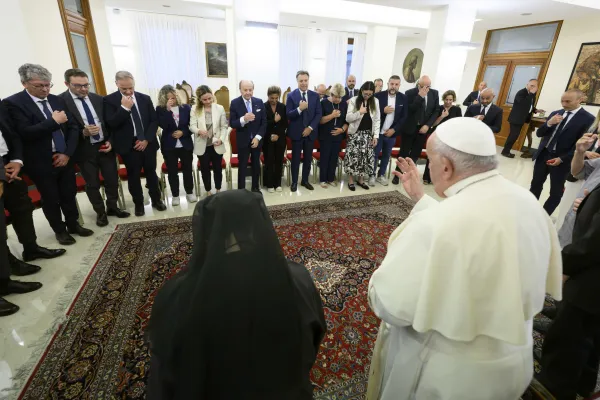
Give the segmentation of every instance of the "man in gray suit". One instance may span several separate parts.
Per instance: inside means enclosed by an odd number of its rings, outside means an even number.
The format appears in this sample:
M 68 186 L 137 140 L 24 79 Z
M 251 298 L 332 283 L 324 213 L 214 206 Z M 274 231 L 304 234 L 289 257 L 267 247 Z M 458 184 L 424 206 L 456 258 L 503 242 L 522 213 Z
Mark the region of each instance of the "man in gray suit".
M 74 156 L 74 161 L 79 167 L 86 182 L 86 193 L 97 215 L 96 224 L 101 227 L 108 225 L 108 216 L 115 216 L 119 218 L 129 217 L 130 213 L 118 208 L 118 178 L 116 160 L 116 156 L 112 148 L 112 141 L 103 119 L 103 97 L 89 91 L 90 86 L 89 79 L 86 73 L 79 69 L 68 69 L 64 75 L 67 90 L 59 95 L 65 100 L 68 109 L 75 119 L 80 131 L 78 146 Z M 103 176 L 106 195 L 106 209 L 100 191 L 99 171 Z

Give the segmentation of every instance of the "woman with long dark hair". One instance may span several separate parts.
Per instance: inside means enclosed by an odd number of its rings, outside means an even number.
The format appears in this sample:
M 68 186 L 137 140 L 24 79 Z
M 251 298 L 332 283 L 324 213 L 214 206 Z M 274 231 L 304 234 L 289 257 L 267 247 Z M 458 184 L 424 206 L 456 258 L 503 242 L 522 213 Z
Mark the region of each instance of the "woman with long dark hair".
M 195 399 L 218 400 L 310 400 L 313 390 L 309 375 L 326 330 L 321 300 L 309 273 L 304 266 L 286 260 L 262 196 L 255 193 L 239 190 L 223 192 L 205 199 L 196 206 L 192 221 L 194 248 L 188 265 L 164 285 L 155 300 L 148 330 L 151 355 L 150 375 L 147 388 L 147 400 L 190 400 Z
M 379 101 L 374 96 L 375 86 L 372 81 L 367 81 L 361 87 L 358 96 L 353 97 L 349 102 L 346 120 L 349 124 L 347 150 L 345 165 L 345 170 L 348 175 L 348 187 L 351 191 L 355 191 L 354 177 L 358 177 L 356 184 L 366 190 L 370 188 L 364 181 L 365 177 L 368 177 L 373 174 L 374 162 L 374 153 L 373 149 L 377 144 L 380 127 L 380 118 Z

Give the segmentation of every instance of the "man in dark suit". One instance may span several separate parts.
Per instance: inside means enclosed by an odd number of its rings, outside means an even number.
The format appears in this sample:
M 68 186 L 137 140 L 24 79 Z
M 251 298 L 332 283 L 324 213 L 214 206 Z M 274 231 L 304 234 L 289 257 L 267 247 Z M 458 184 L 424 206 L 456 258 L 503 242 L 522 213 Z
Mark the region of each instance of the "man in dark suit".
M 435 121 L 439 114 L 439 94 L 437 90 L 431 89 L 431 80 L 428 76 L 424 75 L 417 82 L 416 87 L 408 90 L 405 93 L 408 106 L 408 112 L 407 117 L 401 129 L 401 147 L 399 156 L 403 158 L 410 157 L 416 163 L 426 142 L 427 134 Z M 394 176 L 392 183 L 396 185 L 399 184 L 399 178 Z M 395 168 L 399 171 L 399 167 Z
M 480 104 L 474 104 L 468 107 L 465 113 L 465 117 L 473 117 L 480 120 L 490 127 L 490 128 L 494 134 L 499 133 L 502 127 L 503 109 L 492 103 L 495 96 L 493 89 L 487 88 L 482 91 L 480 95 Z
M 400 134 L 400 130 L 406 119 L 408 111 L 407 99 L 405 95 L 399 92 L 401 81 L 399 75 L 392 75 L 388 81 L 388 90 L 376 93 L 375 96 L 379 101 L 381 128 L 378 142 L 374 150 L 374 175 L 369 178 L 369 186 L 375 186 L 376 181 L 385 186 L 389 185 L 385 175 L 396 138 Z M 377 166 L 380 152 L 382 152 L 379 171 L 377 174 Z
M 50 71 L 38 64 L 24 64 L 18 70 L 25 90 L 9 97 L 3 101 L 8 113 L 12 125 L 24 144 L 24 163 L 25 173 L 32 179 L 41 195 L 43 211 L 54 232 L 59 243 L 63 245 L 73 244 L 76 240 L 70 235 L 89 236 L 94 232 L 83 227 L 78 223 L 79 214 L 75 198 L 77 193 L 74 166 L 72 158 L 77 147 L 78 139 L 77 127 L 63 100 L 49 93 L 52 86 Z M 62 220 L 62 213 L 65 217 L 65 221 Z
M 577 89 L 570 89 L 563 94 L 561 98 L 563 109 L 551 112 L 545 124 L 537 130 L 537 136 L 542 139 L 538 149 L 533 158 L 535 163 L 530 191 L 539 199 L 548 175 L 550 175 L 550 196 L 543 206 L 550 216 L 559 204 L 563 194 L 565 181 L 569 172 L 575 149 L 575 144 L 591 126 L 594 120 L 594 116 L 582 108 L 580 104 L 584 97 L 584 93 Z
M 537 79 L 531 79 L 523 89 L 519 90 L 515 96 L 513 106 L 508 118 L 508 121 L 510 125 L 510 132 L 505 144 L 504 148 L 501 154 L 506 157 L 510 158 L 514 158 L 515 156 L 510 150 L 519 137 L 521 131 L 524 124 L 530 122 L 533 114 L 539 111 L 541 112 L 545 111 L 536 109 L 535 104 L 536 95 L 538 88 L 538 83 Z
M 346 82 L 347 84 L 345 88 L 345 95 L 342 99 L 343 102 L 344 100 L 347 104 L 351 98 L 358 95 L 360 89 L 356 86 L 356 77 L 353 75 L 349 75 Z
M 158 177 L 156 173 L 158 144 L 157 137 L 158 122 L 155 110 L 150 97 L 146 95 L 135 91 L 135 82 L 132 74 L 127 71 L 118 71 L 115 78 L 118 90 L 104 98 L 104 121 L 110 133 L 112 147 L 123 158 L 127 171 L 129 191 L 133 199 L 136 217 L 145 215 L 144 204 L 144 197 L 141 182 L 141 175 L 142 169 L 146 177 L 146 182 L 153 208 L 159 211 L 165 211 L 166 207 L 161 198 Z
M 474 104 L 480 104 L 480 95 L 483 90 L 487 88 L 487 84 L 485 81 L 481 81 L 479 85 L 477 91 L 474 91 L 469 94 L 465 100 L 464 99 L 463 105 L 468 107 Z
M 79 167 L 86 183 L 86 192 L 89 200 L 97 214 L 96 224 L 101 227 L 108 225 L 108 215 L 124 218 L 129 217 L 129 213 L 118 208 L 118 178 L 115 154 L 112 150 L 111 139 L 103 121 L 103 98 L 97 94 L 89 92 L 90 83 L 87 74 L 79 69 L 68 69 L 64 75 L 67 90 L 59 95 L 65 102 L 67 108 L 74 117 L 79 130 L 78 146 L 73 159 Z M 100 190 L 99 172 L 102 172 L 107 199 L 105 207 Z
M 301 185 L 310 191 L 315 189 L 309 182 L 310 171 L 311 167 L 314 144 L 318 134 L 318 128 L 322 113 L 322 109 L 318 94 L 312 91 L 308 90 L 309 82 L 309 73 L 306 71 L 298 71 L 296 76 L 298 87 L 288 95 L 286 105 L 287 116 L 289 123 L 287 134 L 292 140 L 292 180 L 291 191 L 296 193 L 298 181 L 300 163 L 301 159 L 303 164 Z
M 238 150 L 239 167 L 238 168 L 238 189 L 245 189 L 245 183 L 246 171 L 249 157 L 251 158 L 252 174 L 252 184 L 251 189 L 253 192 L 262 193 L 259 186 L 260 170 L 260 154 L 263 142 L 263 138 L 266 134 L 267 120 L 264 103 L 261 99 L 253 97 L 254 83 L 248 80 L 242 80 L 239 84 L 241 96 L 231 101 L 230 108 L 230 126 L 236 130 L 236 139 Z
M 598 262 L 600 255 L 600 184 L 582 200 L 578 207 L 572 237 L 572 242 L 563 248 L 562 253 L 563 272 L 566 279 L 563 289 L 563 298 L 558 307 L 557 313 L 545 336 L 543 344 L 541 362 L 541 372 L 537 378 L 554 396 L 557 400 L 574 399 L 579 395 L 586 398 L 594 392 L 596 387 L 600 357 L 600 270 Z M 583 139 L 577 143 L 577 151 L 585 152 L 590 142 Z

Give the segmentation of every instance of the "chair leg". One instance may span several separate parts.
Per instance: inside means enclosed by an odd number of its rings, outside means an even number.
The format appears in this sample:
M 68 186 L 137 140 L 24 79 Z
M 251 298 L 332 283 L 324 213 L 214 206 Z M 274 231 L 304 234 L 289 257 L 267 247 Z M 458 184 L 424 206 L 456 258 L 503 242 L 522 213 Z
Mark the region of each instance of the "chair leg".
M 78 218 L 78 222 L 82 227 L 84 224 L 84 222 L 80 208 L 77 198 L 76 199 L 76 205 L 79 217 Z
M 126 209 L 126 202 L 125 200 L 123 187 L 121 178 L 118 182 L 119 202 L 119 207 L 124 210 Z
M 103 200 L 106 200 L 105 188 L 104 185 L 101 185 L 101 195 Z

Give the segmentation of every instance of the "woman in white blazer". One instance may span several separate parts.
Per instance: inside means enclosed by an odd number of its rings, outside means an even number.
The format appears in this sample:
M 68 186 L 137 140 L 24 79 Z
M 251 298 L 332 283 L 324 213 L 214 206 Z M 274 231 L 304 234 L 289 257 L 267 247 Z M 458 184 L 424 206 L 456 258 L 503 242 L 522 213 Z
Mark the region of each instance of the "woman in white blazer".
M 358 95 L 350 99 L 346 116 L 346 121 L 349 123 L 347 145 L 347 152 L 344 164 L 346 173 L 349 176 L 348 181 L 348 187 L 352 192 L 355 188 L 354 177 L 358 178 L 356 184 L 366 190 L 370 188 L 364 180 L 373 174 L 374 162 L 374 148 L 377 144 L 380 128 L 380 112 L 378 99 L 374 97 L 375 86 L 372 81 L 367 81 L 362 86 Z
M 192 113 L 189 127 L 194 137 L 194 153 L 199 157 L 202 178 L 206 191 L 209 196 L 212 194 L 211 177 L 211 166 L 214 173 L 214 179 L 216 192 L 221 191 L 222 179 L 222 158 L 225 151 L 225 143 L 228 133 L 228 124 L 225 111 L 221 105 L 214 103 L 214 97 L 210 88 L 205 85 L 201 85 L 196 90 L 196 96 L 198 102 Z

